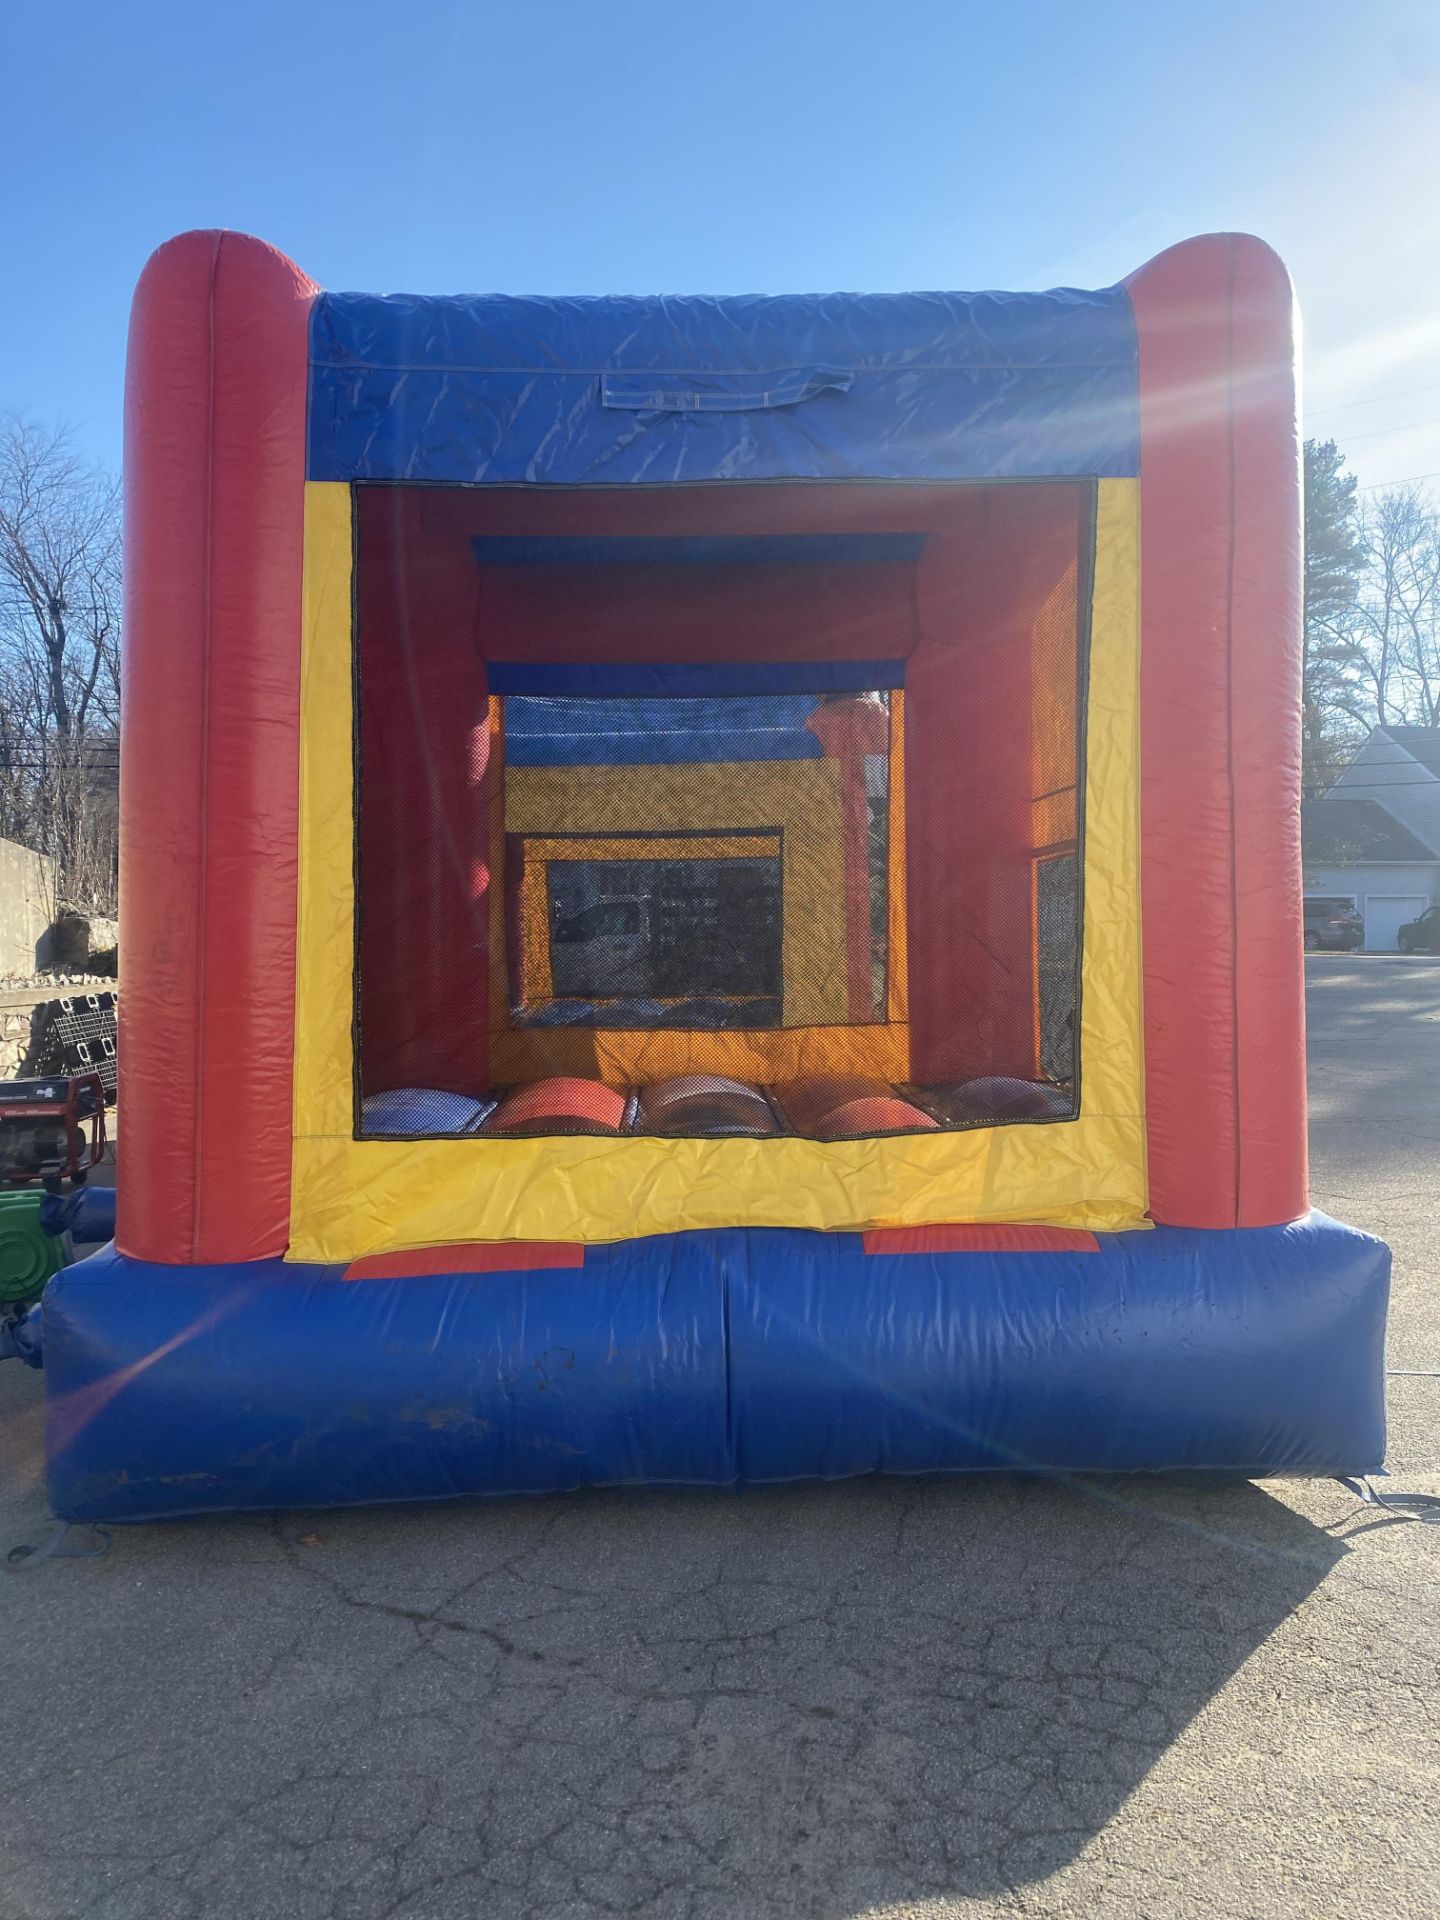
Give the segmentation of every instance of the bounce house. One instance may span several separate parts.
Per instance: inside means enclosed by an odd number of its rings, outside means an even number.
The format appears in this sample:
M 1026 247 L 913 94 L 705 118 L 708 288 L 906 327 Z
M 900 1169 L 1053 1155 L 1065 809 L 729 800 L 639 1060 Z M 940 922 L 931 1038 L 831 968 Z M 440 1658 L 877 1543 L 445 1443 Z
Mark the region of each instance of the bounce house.
M 135 296 L 127 390 L 127 609 L 122 762 L 122 1154 L 115 1245 L 51 1280 L 41 1309 L 53 1506 L 85 1520 L 642 1483 L 727 1485 L 875 1472 L 1215 1470 L 1243 1474 L 1362 1472 L 1381 1463 L 1386 1249 L 1307 1209 L 1299 861 L 1300 493 L 1291 287 L 1271 251 L 1243 235 L 1191 239 L 1102 291 L 744 298 L 331 295 L 254 238 L 191 232 L 158 250 Z

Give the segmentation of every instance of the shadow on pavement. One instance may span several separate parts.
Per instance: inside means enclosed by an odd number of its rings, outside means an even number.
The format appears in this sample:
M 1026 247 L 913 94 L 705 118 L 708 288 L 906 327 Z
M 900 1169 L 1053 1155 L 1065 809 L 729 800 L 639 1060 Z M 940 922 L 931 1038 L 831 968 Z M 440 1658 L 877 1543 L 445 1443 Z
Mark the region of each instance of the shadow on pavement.
M 33 1753 L 44 1768 L 7 1827 L 15 1889 L 55 1898 L 57 1865 L 82 1839 L 89 1867 L 65 1893 L 111 1889 L 106 1914 L 149 1913 L 147 1867 L 127 1907 L 112 1875 L 143 1843 L 210 1916 L 266 1911 L 267 1887 L 287 1914 L 406 1916 L 633 1913 L 650 1920 L 847 1916 L 887 1903 L 1000 1892 L 1037 1882 L 1074 1859 L 1247 1657 L 1307 1598 L 1345 1548 L 1256 1486 L 1140 1482 L 867 1482 L 722 1495 L 601 1494 L 550 1501 L 213 1522 L 119 1531 L 108 1562 L 48 1567 L 11 1587 L 12 1652 L 36 1702 L 83 1663 L 88 1711 L 38 1728 L 11 1691 L 0 1706 L 5 1751 Z M 147 1758 L 109 1767 L 95 1729 Z

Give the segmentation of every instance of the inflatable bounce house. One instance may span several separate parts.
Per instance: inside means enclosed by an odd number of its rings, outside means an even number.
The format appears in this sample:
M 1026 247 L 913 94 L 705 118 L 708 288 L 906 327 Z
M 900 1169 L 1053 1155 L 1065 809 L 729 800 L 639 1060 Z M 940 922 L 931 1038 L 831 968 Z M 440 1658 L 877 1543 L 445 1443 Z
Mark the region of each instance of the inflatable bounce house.
M 328 294 L 256 239 L 191 232 L 153 256 L 134 303 L 127 391 L 127 610 L 123 769 L 123 1158 L 115 1245 L 51 1280 L 41 1313 L 53 1506 L 78 1520 L 661 1482 L 726 1485 L 877 1472 L 1212 1469 L 1245 1474 L 1358 1472 L 1381 1463 L 1385 1248 L 1307 1209 L 1299 865 L 1300 497 L 1291 287 L 1273 254 L 1246 236 L 1192 239 L 1103 291 L 748 298 L 473 298 Z

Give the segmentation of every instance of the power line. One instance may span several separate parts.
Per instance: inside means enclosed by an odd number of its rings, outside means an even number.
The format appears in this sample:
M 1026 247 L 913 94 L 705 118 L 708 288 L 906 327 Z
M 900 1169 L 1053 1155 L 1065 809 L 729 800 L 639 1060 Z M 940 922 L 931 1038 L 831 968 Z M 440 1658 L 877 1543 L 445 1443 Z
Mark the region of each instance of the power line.
M 1434 391 L 1440 391 L 1440 383 L 1433 383 L 1416 389 L 1402 390 L 1373 396 L 1369 398 L 1313 411 L 1306 410 L 1305 420 L 1324 417 L 1337 411 L 1342 411 L 1379 404 L 1387 400 L 1412 397 Z
M 1368 756 L 1364 763 L 1365 770 L 1381 768 L 1406 768 L 1413 764 L 1426 764 L 1418 756 L 1403 748 L 1399 753 L 1389 755 L 1378 753 Z M 1389 732 L 1393 729 L 1423 733 L 1440 743 L 1440 726 L 1430 726 L 1420 723 L 1393 721 L 1375 721 L 1366 723 L 1375 731 Z
M 1411 791 L 1428 791 L 1435 794 L 1440 787 L 1440 780 L 1410 777 L 1383 783 L 1368 783 L 1363 778 L 1364 768 L 1356 769 L 1353 762 L 1340 759 L 1328 759 L 1314 764 L 1335 774 L 1338 782 L 1344 775 L 1343 781 L 1331 790 L 1341 797 L 1356 801 L 1373 800 L 1382 805 L 1386 795 Z
M 1433 478 L 1440 477 L 1440 470 L 1433 470 L 1429 472 L 1403 477 L 1380 483 L 1372 483 L 1366 486 L 1357 488 L 1357 492 L 1367 492 L 1406 485 Z
M 7 772 L 44 772 L 79 775 L 119 773 L 118 762 L 91 763 L 79 768 L 71 763 L 60 763 L 42 760 L 6 758 L 0 755 L 0 774 Z
M 1366 771 L 1386 769 L 1407 770 L 1413 765 L 1425 765 L 1418 755 L 1398 756 L 1383 758 L 1376 756 L 1368 757 L 1363 764 Z M 1419 729 L 1431 735 L 1440 743 L 1440 728 L 1426 727 Z M 1440 776 L 1432 772 L 1431 777 L 1440 780 Z M 1376 726 L 1384 725 L 1377 722 Z
M 1381 794 L 1409 790 L 1434 790 L 1440 783 L 1434 780 L 1407 779 L 1378 786 L 1366 785 L 1359 781 L 1345 781 L 1343 793 L 1338 785 L 1328 790 L 1325 796 L 1309 796 L 1314 800 L 1332 796 L 1349 800 L 1374 799 L 1383 806 L 1383 801 L 1378 798 Z M 1319 762 L 1320 767 L 1347 771 L 1353 763 L 1341 761 Z
M 1400 425 L 1346 435 L 1347 442 L 1359 438 L 1379 437 L 1399 432 L 1416 431 L 1431 425 L 1440 424 L 1440 417 L 1431 416 L 1419 421 L 1407 422 Z

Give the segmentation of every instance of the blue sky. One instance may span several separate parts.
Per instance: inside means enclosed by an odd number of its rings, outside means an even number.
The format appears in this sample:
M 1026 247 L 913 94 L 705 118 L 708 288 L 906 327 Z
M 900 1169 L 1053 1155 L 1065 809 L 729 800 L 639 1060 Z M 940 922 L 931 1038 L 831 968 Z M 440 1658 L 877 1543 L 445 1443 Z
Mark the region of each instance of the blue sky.
M 1259 232 L 1289 261 L 1305 309 L 1309 429 L 1338 436 L 1365 484 L 1440 471 L 1440 6 L 1433 0 L 1090 0 L 876 0 L 694 6 L 686 0 L 533 0 L 529 7 L 457 0 L 205 4 L 205 0 L 10 0 L 0 12 L 0 66 L 12 75 L 0 124 L 6 192 L 0 336 L 0 404 L 72 422 L 86 452 L 118 465 L 125 322 L 134 279 L 152 246 L 185 227 L 225 225 L 261 234 L 328 287 L 435 292 L 771 291 L 1106 284 L 1186 234 L 1228 226 Z

